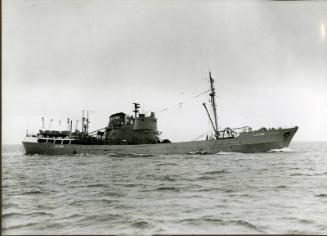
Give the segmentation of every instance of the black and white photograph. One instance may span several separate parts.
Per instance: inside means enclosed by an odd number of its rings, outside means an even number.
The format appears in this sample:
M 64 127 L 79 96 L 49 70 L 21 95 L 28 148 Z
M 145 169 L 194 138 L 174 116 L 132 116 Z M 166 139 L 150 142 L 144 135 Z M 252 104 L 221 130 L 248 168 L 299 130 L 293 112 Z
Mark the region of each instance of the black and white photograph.
M 2 132 L 2 235 L 132 235 L 225 234 L 327 234 L 327 1 L 300 0 L 16 0 L 2 0 Z

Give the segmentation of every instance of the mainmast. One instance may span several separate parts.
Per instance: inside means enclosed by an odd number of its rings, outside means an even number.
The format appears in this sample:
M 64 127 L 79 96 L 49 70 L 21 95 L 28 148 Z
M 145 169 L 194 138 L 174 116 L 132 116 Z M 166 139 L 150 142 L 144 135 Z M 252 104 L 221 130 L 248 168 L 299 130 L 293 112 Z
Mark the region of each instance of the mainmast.
M 211 73 L 209 70 L 210 85 L 211 93 L 209 94 L 211 98 L 211 102 L 213 110 L 214 115 L 215 127 L 215 135 L 218 140 L 219 135 L 218 124 L 217 118 L 217 114 L 215 100 L 215 91 L 214 84 L 213 86 L 214 81 L 211 75 Z

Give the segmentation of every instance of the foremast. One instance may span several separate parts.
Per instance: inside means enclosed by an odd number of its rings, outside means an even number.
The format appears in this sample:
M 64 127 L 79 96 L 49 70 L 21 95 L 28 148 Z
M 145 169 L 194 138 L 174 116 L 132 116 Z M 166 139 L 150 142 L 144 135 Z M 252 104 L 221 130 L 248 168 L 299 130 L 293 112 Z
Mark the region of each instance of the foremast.
M 217 113 L 215 99 L 215 95 L 214 80 L 211 75 L 211 72 L 209 71 L 210 86 L 211 92 L 209 95 L 211 98 L 211 103 L 213 111 L 214 117 L 215 127 L 214 131 L 215 129 L 215 136 L 218 140 L 219 136 L 218 123 L 217 117 Z

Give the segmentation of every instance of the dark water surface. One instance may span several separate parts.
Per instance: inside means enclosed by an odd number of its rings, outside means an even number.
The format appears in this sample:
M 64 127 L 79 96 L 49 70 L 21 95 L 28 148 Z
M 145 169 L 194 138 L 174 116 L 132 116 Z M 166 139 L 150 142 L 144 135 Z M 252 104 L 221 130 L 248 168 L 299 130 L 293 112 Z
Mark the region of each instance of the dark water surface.
M 21 146 L 4 146 L 2 152 L 2 224 L 3 234 L 169 234 L 252 233 L 268 233 L 327 234 L 327 143 L 315 143 L 293 143 L 290 148 L 262 154 L 221 153 L 213 155 L 132 155 L 128 156 L 106 155 L 77 155 L 65 156 L 25 155 Z

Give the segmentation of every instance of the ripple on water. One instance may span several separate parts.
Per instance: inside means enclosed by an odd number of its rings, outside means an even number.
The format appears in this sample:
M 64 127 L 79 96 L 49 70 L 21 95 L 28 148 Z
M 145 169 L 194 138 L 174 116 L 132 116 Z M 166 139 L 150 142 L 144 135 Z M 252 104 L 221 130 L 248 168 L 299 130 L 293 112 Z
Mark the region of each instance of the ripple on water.
M 223 225 L 227 224 L 226 223 L 224 220 L 217 218 L 209 218 L 203 217 L 205 218 L 190 218 L 182 219 L 177 222 L 181 223 L 185 223 L 189 224 L 200 225 L 202 221 L 203 222 L 207 222 Z
M 108 187 L 108 185 L 106 184 L 96 183 L 98 184 L 90 184 L 86 185 L 86 187 L 90 188 L 94 188 L 103 187 L 101 188 L 105 187 Z
M 14 230 L 23 228 L 27 228 L 33 226 L 38 225 L 38 223 L 34 223 L 30 222 L 32 223 L 27 223 L 23 224 L 25 223 L 22 224 L 10 226 L 5 226 L 4 229 L 7 233 L 9 230 Z
M 21 193 L 21 195 L 31 195 L 40 194 L 44 194 L 45 192 L 41 190 L 32 190 L 30 191 L 29 191 Z
M 159 187 L 153 190 L 156 191 L 166 191 L 179 192 L 180 191 L 177 187 L 169 186 L 162 186 L 164 187 Z
M 142 229 L 154 227 L 148 222 L 143 220 L 138 220 L 140 221 L 136 221 L 130 224 L 131 226 L 138 229 Z
M 166 175 L 165 176 L 161 176 L 156 179 L 164 181 L 169 181 L 173 182 L 177 180 L 176 179 L 170 176 Z
M 83 206 L 89 204 L 97 204 L 102 203 L 108 205 L 109 203 L 109 205 L 114 203 L 118 201 L 117 200 L 107 199 L 87 199 L 85 200 L 76 200 L 69 203 L 68 204 L 68 205 L 73 206 Z
M 230 173 L 226 170 L 215 170 L 213 171 L 206 172 L 203 174 L 212 175 L 221 174 Z
M 245 220 L 238 220 L 233 222 L 235 223 L 233 224 L 237 225 L 244 226 L 250 229 L 254 230 L 258 232 L 262 233 L 266 232 L 262 229 L 261 229 L 255 225 Z
M 54 216 L 54 214 L 45 212 L 36 212 L 28 213 L 12 212 L 8 212 L 1 215 L 5 218 L 10 218 L 25 217 L 42 216 L 50 216 L 50 217 Z

